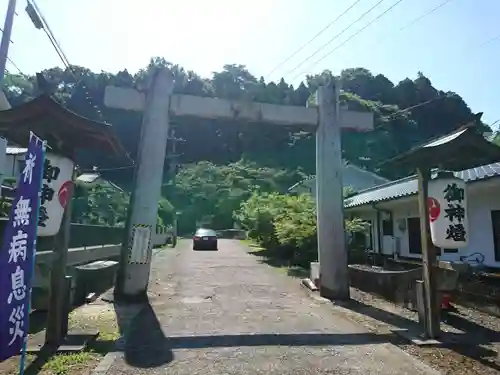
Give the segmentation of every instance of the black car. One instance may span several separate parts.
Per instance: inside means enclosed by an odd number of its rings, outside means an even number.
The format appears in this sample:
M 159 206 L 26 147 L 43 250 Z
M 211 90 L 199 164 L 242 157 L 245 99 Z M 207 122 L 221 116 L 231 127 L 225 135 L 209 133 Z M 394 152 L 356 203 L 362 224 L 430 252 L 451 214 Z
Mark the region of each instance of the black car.
M 214 230 L 209 229 L 199 228 L 195 233 L 193 237 L 193 250 L 218 250 L 218 244 L 217 235 Z

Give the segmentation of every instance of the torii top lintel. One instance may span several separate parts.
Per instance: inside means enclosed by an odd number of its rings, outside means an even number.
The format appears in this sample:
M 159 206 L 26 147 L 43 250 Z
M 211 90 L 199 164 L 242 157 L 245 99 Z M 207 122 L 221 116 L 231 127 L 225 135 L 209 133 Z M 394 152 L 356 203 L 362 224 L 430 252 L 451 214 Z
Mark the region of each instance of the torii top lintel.
M 242 101 L 174 94 L 170 99 L 170 115 L 181 117 L 192 117 L 219 120 L 229 120 L 272 124 L 276 125 L 301 127 L 305 130 L 315 130 L 318 125 L 319 116 L 317 108 L 279 105 Z M 143 111 L 145 107 L 145 94 L 136 90 L 113 86 L 107 86 L 105 96 L 105 105 L 109 107 L 137 111 Z M 367 131 L 373 129 L 373 113 L 367 112 L 350 111 L 342 107 L 340 111 L 340 123 L 342 128 L 351 129 L 358 131 Z

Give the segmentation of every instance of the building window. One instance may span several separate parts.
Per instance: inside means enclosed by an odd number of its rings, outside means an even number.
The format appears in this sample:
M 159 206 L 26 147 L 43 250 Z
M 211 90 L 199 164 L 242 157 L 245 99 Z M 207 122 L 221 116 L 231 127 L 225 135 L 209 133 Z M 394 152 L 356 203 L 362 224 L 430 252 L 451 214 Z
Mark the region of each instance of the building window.
M 394 236 L 394 228 L 392 219 L 386 219 L 382 221 L 382 232 L 384 236 Z
M 492 210 L 491 213 L 491 218 L 493 235 L 494 249 L 494 253 L 495 261 L 500 261 L 500 210 Z

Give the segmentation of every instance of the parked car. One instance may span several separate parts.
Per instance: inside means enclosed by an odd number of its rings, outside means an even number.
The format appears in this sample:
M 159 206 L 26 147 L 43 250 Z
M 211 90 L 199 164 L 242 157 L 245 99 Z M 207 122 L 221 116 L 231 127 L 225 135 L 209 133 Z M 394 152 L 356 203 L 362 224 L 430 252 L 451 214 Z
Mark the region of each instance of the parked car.
M 193 237 L 193 250 L 218 250 L 218 241 L 216 232 L 212 229 L 200 228 L 195 233 Z

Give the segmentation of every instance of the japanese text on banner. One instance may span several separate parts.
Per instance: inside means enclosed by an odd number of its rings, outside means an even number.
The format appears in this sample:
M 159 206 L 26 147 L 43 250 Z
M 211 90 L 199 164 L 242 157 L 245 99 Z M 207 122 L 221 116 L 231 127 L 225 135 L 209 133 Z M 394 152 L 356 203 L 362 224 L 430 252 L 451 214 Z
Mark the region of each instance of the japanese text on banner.
M 445 210 L 445 217 L 450 221 L 446 233 L 446 239 L 451 239 L 454 241 L 465 241 L 467 233 L 465 228 L 462 222 L 465 217 L 465 210 L 463 203 L 465 196 L 464 189 L 455 183 L 447 185 L 444 191 L 444 197 L 447 202 L 448 206 Z
M 18 183 L 8 223 L 5 230 L 3 244 L 0 254 L 0 362 L 21 352 L 28 329 L 29 303 L 34 256 L 37 232 L 37 219 L 39 207 L 39 194 L 43 168 L 44 152 L 43 142 L 33 134 L 31 134 L 24 164 Z

